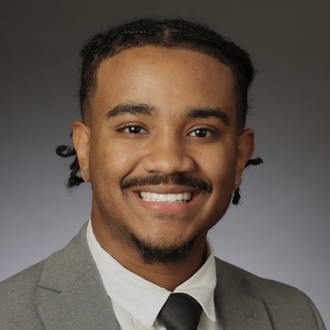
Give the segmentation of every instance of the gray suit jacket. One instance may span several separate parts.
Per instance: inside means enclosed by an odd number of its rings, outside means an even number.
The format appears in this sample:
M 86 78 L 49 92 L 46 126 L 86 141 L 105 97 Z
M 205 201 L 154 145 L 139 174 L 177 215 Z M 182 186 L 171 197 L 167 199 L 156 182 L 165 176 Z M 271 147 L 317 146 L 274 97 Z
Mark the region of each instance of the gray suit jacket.
M 86 225 L 84 225 L 78 235 L 63 249 L 53 254 L 47 259 L 0 283 L 0 330 L 32 330 L 46 329 L 51 330 L 119 330 L 109 297 L 108 297 L 86 241 Z M 278 329 L 299 330 L 326 329 L 318 312 L 312 302 L 303 293 L 296 289 L 273 281 L 262 279 L 243 270 L 217 259 L 217 286 L 215 290 L 215 300 L 217 316 L 222 322 L 225 329 L 240 330 L 263 330 Z

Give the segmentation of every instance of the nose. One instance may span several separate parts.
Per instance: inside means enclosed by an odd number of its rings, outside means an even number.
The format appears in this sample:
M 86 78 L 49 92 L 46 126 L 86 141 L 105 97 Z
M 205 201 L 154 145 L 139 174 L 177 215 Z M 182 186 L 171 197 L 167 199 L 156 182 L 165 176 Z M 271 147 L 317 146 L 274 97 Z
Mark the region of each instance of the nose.
M 143 167 L 145 171 L 150 172 L 156 172 L 161 173 L 168 176 L 180 173 L 186 173 L 191 172 L 194 168 L 194 163 L 193 159 L 188 154 L 184 142 L 179 138 L 173 136 L 167 137 L 162 136 L 154 139 L 150 144 L 147 152 L 143 159 Z

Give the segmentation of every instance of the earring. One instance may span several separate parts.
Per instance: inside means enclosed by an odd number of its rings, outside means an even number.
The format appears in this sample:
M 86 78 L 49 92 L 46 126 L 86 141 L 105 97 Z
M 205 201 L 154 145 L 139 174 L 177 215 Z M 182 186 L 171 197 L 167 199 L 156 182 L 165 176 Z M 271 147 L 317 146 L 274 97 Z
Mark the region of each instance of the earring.
M 235 182 L 236 185 L 240 184 L 239 183 L 238 179 L 236 179 Z
M 240 189 L 239 187 L 235 190 L 234 191 L 232 198 L 232 202 L 234 205 L 238 205 L 240 201 L 241 197 L 240 193 Z

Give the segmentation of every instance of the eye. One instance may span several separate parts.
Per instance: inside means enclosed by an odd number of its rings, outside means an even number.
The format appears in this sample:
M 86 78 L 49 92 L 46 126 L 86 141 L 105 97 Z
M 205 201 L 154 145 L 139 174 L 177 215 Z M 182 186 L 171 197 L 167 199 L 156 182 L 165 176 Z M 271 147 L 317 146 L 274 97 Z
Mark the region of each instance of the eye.
M 140 126 L 134 125 L 128 125 L 121 129 L 123 131 L 127 133 L 134 134 L 140 134 L 147 133 L 147 131 Z
M 206 137 L 210 137 L 213 133 L 210 129 L 202 128 L 198 128 L 200 129 L 196 129 L 192 131 L 188 134 L 190 136 L 203 138 Z

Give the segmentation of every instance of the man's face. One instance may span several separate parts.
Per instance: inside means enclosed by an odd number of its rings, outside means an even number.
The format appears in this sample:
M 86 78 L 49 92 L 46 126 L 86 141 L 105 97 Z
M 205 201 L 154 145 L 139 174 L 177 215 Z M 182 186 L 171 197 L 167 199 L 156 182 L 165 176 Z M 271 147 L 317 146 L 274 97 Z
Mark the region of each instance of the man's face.
M 253 132 L 249 129 L 237 136 L 235 100 L 235 82 L 231 69 L 215 59 L 202 53 L 179 49 L 169 49 L 149 46 L 124 51 L 102 62 L 97 74 L 97 89 L 93 104 L 93 114 L 89 128 L 81 123 L 74 124 L 74 140 L 81 168 L 88 168 L 88 173 L 82 177 L 87 181 L 91 181 L 93 192 L 92 219 L 96 235 L 102 236 L 101 241 L 106 239 L 124 243 L 129 246 L 132 235 L 147 246 L 159 248 L 176 248 L 194 239 L 204 243 L 207 231 L 219 221 L 226 211 L 230 202 L 236 179 L 240 182 L 244 165 L 253 152 Z

